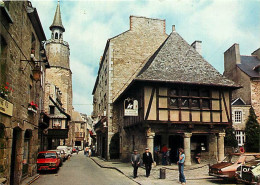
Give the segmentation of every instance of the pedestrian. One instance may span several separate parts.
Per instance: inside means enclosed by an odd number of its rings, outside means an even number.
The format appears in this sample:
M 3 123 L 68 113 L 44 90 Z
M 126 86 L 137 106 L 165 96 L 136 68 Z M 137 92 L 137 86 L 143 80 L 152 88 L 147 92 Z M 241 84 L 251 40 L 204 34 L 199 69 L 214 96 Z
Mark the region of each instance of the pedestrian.
M 170 157 L 171 153 L 171 148 L 168 148 L 168 151 L 166 153 L 166 157 L 167 165 L 171 165 L 171 161 Z
M 178 151 L 179 151 L 179 161 L 177 162 L 179 170 L 179 180 L 182 185 L 185 185 L 186 184 L 186 180 L 184 174 L 184 168 L 185 156 L 184 151 L 181 147 Z
M 76 152 L 78 156 L 79 150 L 79 149 L 80 148 L 76 147 Z
M 162 165 L 167 165 L 167 161 L 166 158 L 167 158 L 166 154 L 168 150 L 167 146 L 164 144 L 161 151 L 162 153 Z
M 89 149 L 89 157 L 91 157 L 92 153 L 92 151 L 90 147 Z
M 140 154 L 137 153 L 137 150 L 134 150 L 134 152 L 131 156 L 131 163 L 134 169 L 133 170 L 133 175 L 135 179 L 137 176 L 138 167 L 139 167 L 141 160 Z
M 90 156 L 89 155 L 89 147 L 86 147 L 85 149 L 86 157 Z
M 146 177 L 149 177 L 150 176 L 151 166 L 154 161 L 153 160 L 152 155 L 149 151 L 149 148 L 146 148 L 144 153 L 143 154 L 143 162 L 145 165 L 146 173 Z

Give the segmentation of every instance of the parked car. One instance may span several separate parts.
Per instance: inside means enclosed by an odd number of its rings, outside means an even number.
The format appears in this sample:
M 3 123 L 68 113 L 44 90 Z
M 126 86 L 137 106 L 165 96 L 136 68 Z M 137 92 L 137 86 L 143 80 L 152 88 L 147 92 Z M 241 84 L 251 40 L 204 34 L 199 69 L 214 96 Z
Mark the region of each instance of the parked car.
M 209 166 L 209 175 L 218 177 L 222 178 L 231 179 L 235 179 L 236 172 L 237 168 L 244 164 L 246 162 L 248 162 L 253 160 L 256 158 L 257 154 L 253 153 L 231 153 L 233 154 L 229 154 L 221 163 L 219 163 Z
M 76 147 L 73 147 L 72 152 L 72 153 L 76 153 L 77 152 Z
M 236 180 L 241 183 L 254 184 L 260 185 L 260 152 L 258 157 L 257 155 L 257 159 L 252 161 L 247 162 L 239 167 L 237 168 L 236 175 Z
M 58 156 L 60 159 L 60 166 L 64 165 L 63 164 L 64 158 L 64 153 L 62 156 L 62 151 L 60 150 L 49 150 L 47 151 L 52 151 L 56 152 Z
M 57 150 L 64 150 L 65 154 L 63 155 L 65 155 L 65 159 L 68 159 L 69 155 L 69 152 L 67 146 L 59 146 L 58 145 Z
M 37 158 L 37 170 L 40 171 L 53 170 L 58 171 L 60 164 L 60 158 L 58 156 L 56 151 L 41 151 L 43 152 L 39 152 Z

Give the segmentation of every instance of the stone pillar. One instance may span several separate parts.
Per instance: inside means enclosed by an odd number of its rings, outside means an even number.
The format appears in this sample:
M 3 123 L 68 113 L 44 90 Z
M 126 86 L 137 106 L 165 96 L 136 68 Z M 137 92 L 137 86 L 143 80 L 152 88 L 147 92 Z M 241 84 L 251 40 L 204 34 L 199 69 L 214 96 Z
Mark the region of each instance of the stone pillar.
M 218 157 L 217 152 L 218 154 L 217 149 L 217 138 L 215 134 L 211 134 L 207 137 L 209 137 L 208 140 L 209 156 L 211 159 L 217 159 Z
M 183 164 L 187 165 L 191 165 L 191 150 L 190 143 L 190 139 L 192 135 L 192 133 L 184 133 L 183 138 L 184 136 L 184 149 L 185 155 L 186 159 L 185 157 L 185 163 Z
M 146 134 L 147 142 L 147 148 L 149 148 L 149 150 L 153 155 L 154 147 L 154 141 L 155 133 L 150 131 L 152 130 L 150 129 L 148 129 Z
M 219 133 L 218 136 L 218 160 L 219 162 L 223 160 L 224 158 L 224 141 L 225 133 Z

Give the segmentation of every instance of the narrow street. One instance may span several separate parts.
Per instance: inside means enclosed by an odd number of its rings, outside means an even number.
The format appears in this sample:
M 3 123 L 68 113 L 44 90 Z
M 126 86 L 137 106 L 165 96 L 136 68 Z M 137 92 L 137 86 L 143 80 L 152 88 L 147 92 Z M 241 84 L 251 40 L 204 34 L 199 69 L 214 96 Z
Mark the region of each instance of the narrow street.
M 70 185 L 105 185 L 103 184 L 110 185 L 122 185 L 120 184 L 129 185 L 135 185 L 136 183 L 126 177 L 117 171 L 112 169 L 101 168 L 89 158 L 85 157 L 81 151 L 79 154 L 73 154 L 70 160 L 65 162 L 58 172 L 57 174 L 53 173 L 41 173 L 40 178 L 33 183 L 33 185 L 51 185 L 55 184 Z

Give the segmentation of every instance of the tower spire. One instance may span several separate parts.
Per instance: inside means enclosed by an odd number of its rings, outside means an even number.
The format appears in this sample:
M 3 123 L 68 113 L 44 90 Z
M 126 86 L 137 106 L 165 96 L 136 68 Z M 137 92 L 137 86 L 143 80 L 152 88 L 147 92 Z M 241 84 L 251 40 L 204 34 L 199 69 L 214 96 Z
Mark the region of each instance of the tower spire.
M 61 29 L 62 32 L 65 32 L 65 28 L 63 27 L 62 22 L 60 8 L 60 1 L 58 0 L 58 1 L 55 14 L 53 22 L 51 26 L 50 25 L 50 29 L 52 32 L 54 27 L 55 28 Z

